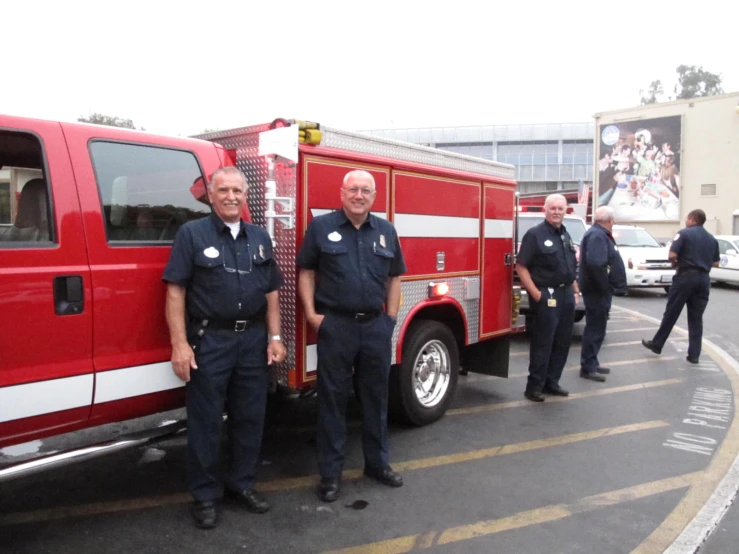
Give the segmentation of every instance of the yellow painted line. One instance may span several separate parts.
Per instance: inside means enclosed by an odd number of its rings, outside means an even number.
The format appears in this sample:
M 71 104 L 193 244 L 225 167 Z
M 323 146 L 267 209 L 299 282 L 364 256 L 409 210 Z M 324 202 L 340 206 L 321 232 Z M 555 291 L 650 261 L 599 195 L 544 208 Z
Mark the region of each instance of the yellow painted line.
M 684 379 L 669 379 L 665 380 L 647 382 L 618 387 L 601 388 L 596 390 L 577 393 L 572 393 L 567 397 L 553 397 L 547 398 L 546 403 L 561 402 L 567 402 L 576 399 L 607 395 L 612 394 L 669 385 L 678 384 L 684 381 Z M 495 411 L 509 408 L 527 406 L 534 406 L 540 404 L 535 404 L 528 400 L 515 401 L 489 404 L 467 408 L 463 408 L 448 410 L 446 415 L 456 415 Z
M 713 361 L 717 363 L 731 383 L 734 394 L 734 415 L 731 425 L 724 438 L 709 467 L 703 472 L 703 476 L 688 492 L 681 501 L 659 527 L 634 550 L 631 554 L 658 554 L 663 552 L 670 546 L 706 503 L 729 470 L 734 460 L 739 453 L 739 397 L 736 393 L 739 389 L 739 375 L 709 346 L 704 343 L 703 349 Z M 681 329 L 674 329 L 682 334 L 687 334 Z
M 407 471 L 441 466 L 559 446 L 610 436 L 665 427 L 670 425 L 664 421 L 656 420 L 636 424 L 605 428 L 584 432 L 464 452 L 448 455 L 411 460 L 392 464 L 396 470 Z M 188 502 L 192 499 L 188 493 L 109 502 L 104 502 L 10 514 L 0 516 L 0 527 L 34 522 L 55 520 L 88 515 L 94 515 L 157 507 Z M 266 481 L 258 484 L 258 489 L 263 492 L 278 492 L 314 486 L 319 480 L 318 474 L 301 477 Z M 342 481 L 356 480 L 362 477 L 362 469 L 352 469 L 343 471 Z
M 694 484 L 680 502 L 655 531 L 633 550 L 631 554 L 660 554 L 673 544 L 680 534 L 699 512 L 711 496 L 716 488 L 727 473 L 739 453 L 739 396 L 739 376 L 712 347 L 703 342 L 703 350 L 720 367 L 731 383 L 734 394 L 734 418 L 725 436 L 708 469 L 703 472 L 700 480 Z M 620 312 L 640 316 L 643 321 L 657 322 L 659 318 L 653 318 L 632 310 L 617 308 Z M 679 327 L 674 327 L 672 331 L 688 339 L 688 331 Z
M 607 332 L 608 335 L 612 334 L 617 333 L 631 332 L 638 331 L 657 330 L 658 329 L 657 325 L 652 327 L 631 328 L 625 329 L 618 329 L 612 330 L 608 329 Z
M 602 344 L 602 348 L 622 346 L 627 346 L 641 344 L 640 340 L 636 341 L 631 341 L 612 343 L 606 343 Z M 524 351 L 515 351 L 510 353 L 510 357 L 524 356 L 529 354 L 529 349 Z M 581 350 L 581 346 L 571 346 L 570 352 L 577 350 Z
M 520 512 L 504 518 L 481 521 L 471 524 L 454 527 L 438 532 L 432 531 L 419 535 L 413 535 L 332 551 L 327 554 L 397 554 L 459 542 L 567 518 L 575 514 L 579 514 L 688 487 L 697 483 L 703 478 L 703 472 L 695 472 L 581 498 L 572 503 L 552 505 Z
M 628 365 L 643 364 L 653 362 L 665 362 L 679 359 L 679 356 L 653 356 L 655 357 L 641 358 L 611 362 L 604 363 L 607 367 L 630 366 Z M 470 380 L 469 374 L 466 378 L 468 382 L 492 380 L 500 379 L 494 376 L 479 374 L 474 374 Z M 528 377 L 528 370 L 509 373 L 508 379 Z M 567 372 L 579 371 L 580 367 L 579 363 L 577 364 L 568 366 L 562 371 Z

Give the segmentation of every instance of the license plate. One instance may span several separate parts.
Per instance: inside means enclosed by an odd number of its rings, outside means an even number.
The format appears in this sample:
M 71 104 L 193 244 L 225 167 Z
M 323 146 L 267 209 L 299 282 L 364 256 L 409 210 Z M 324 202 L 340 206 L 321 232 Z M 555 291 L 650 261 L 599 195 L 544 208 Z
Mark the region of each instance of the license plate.
M 671 275 L 665 275 L 661 276 L 661 282 L 666 283 L 671 283 L 673 280 L 673 276 Z

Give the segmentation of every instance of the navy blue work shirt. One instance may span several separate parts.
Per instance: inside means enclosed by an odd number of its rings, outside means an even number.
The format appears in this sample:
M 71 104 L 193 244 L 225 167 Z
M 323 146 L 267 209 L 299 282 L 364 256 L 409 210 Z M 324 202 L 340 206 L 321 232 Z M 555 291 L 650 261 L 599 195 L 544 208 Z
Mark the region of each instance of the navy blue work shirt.
M 265 295 L 280 288 L 285 281 L 273 257 L 271 238 L 263 228 L 240 221 L 241 228 L 235 240 L 230 229 L 215 213 L 210 216 L 186 223 L 177 231 L 168 263 L 163 274 L 163 281 L 186 287 L 186 312 L 188 319 L 209 319 L 238 320 L 262 317 L 266 312 L 267 301 Z
M 611 232 L 596 222 L 585 234 L 580 246 L 579 274 L 578 278 L 579 288 L 582 293 L 615 294 L 619 295 L 627 293 L 627 284 L 624 263 Z
M 572 284 L 576 278 L 577 262 L 574 245 L 564 225 L 556 228 L 546 220 L 528 230 L 523 236 L 517 258 L 517 263 L 527 268 L 537 288 L 550 287 Z
M 709 272 L 714 262 L 720 261 L 720 256 L 718 242 L 702 225 L 694 225 L 680 230 L 674 239 L 670 247 L 670 251 L 677 254 L 678 262 L 678 272 L 692 269 Z
M 346 216 L 342 209 L 327 214 L 313 218 L 306 232 L 297 260 L 297 265 L 302 268 L 316 271 L 317 279 L 315 299 L 317 313 L 325 309 L 348 313 L 360 313 L 381 310 L 387 296 L 387 279 L 405 273 L 406 268 L 396 230 L 390 222 L 370 214 L 358 230 Z

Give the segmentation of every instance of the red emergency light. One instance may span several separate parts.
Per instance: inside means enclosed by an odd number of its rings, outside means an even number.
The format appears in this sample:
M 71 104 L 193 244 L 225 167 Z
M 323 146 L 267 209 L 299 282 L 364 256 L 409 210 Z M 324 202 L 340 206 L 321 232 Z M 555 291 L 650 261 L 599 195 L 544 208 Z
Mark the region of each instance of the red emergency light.
M 447 282 L 434 283 L 429 283 L 428 292 L 428 298 L 438 298 L 443 297 L 449 294 L 450 288 Z

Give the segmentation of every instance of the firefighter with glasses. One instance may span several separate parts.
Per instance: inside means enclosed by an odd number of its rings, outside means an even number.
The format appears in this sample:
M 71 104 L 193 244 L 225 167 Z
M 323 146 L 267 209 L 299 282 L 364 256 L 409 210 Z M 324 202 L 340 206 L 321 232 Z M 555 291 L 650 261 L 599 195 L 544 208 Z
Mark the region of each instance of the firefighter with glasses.
M 370 213 L 376 194 L 375 181 L 369 172 L 358 170 L 346 174 L 341 189 L 342 209 L 314 218 L 308 228 L 296 263 L 300 267 L 299 290 L 307 321 L 317 332 L 319 420 L 317 434 L 318 462 L 321 478 L 317 494 L 322 501 L 331 502 L 339 497 L 347 436 L 346 407 L 355 371 L 362 412 L 362 436 L 365 475 L 391 487 L 402 487 L 402 477 L 389 467 L 387 420 L 388 395 L 392 337 L 400 302 L 400 276 L 406 269 L 397 234 L 391 223 Z

